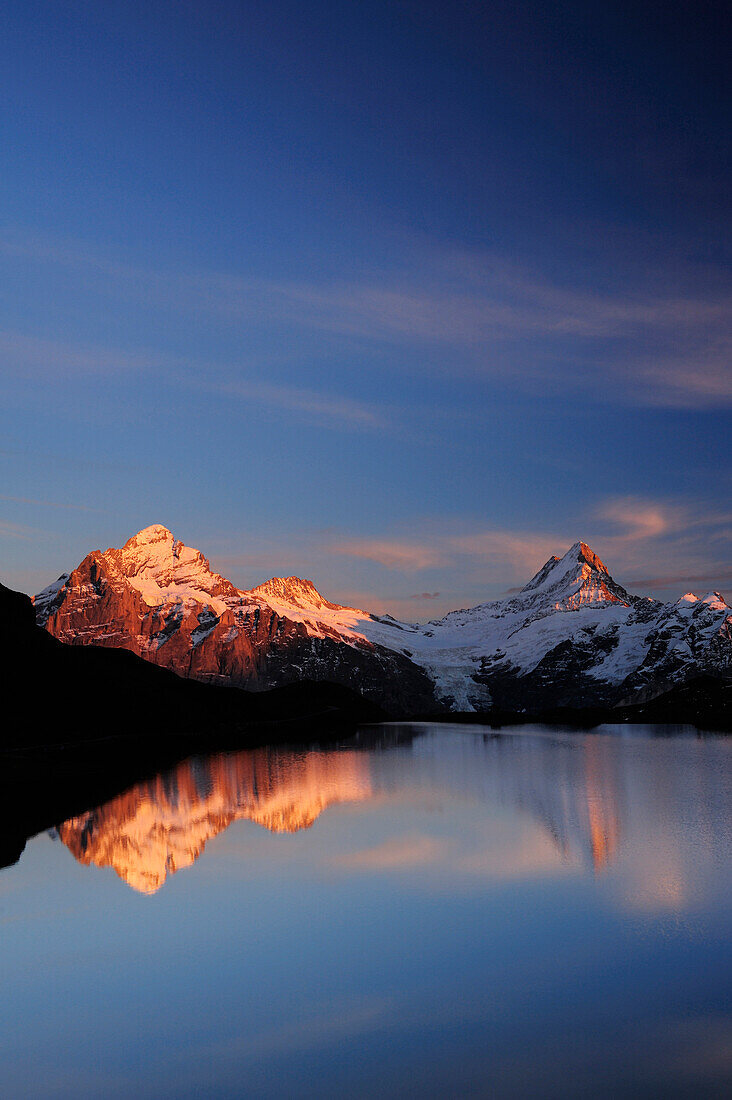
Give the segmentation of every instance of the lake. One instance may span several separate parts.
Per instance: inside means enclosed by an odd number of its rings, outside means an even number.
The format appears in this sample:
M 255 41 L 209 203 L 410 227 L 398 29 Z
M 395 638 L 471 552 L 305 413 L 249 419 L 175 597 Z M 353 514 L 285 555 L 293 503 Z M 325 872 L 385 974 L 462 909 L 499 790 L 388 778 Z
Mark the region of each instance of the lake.
M 732 1013 L 730 1004 L 732 740 L 677 728 L 610 726 L 588 733 L 529 726 L 496 731 L 486 727 L 420 724 L 373 727 L 347 743 L 320 748 L 274 748 L 191 759 L 30 840 L 18 863 L 0 872 L 0 971 L 5 1009 L 0 1041 L 0 1094 L 6 1097 L 323 1097 L 470 1096 L 515 1097 L 724 1096 L 732 1089 Z

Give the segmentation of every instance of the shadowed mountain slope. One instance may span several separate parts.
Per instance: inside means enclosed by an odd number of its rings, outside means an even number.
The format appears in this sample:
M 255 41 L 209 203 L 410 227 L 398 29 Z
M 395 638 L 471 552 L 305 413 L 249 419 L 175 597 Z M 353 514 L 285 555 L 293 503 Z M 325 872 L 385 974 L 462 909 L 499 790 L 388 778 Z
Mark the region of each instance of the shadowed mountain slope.
M 36 625 L 31 599 L 0 585 L 0 656 L 4 673 L 4 697 L 7 716 L 0 749 L 59 746 L 108 740 L 115 737 L 145 743 L 171 741 L 188 734 L 202 742 L 219 739 L 225 733 L 238 741 L 286 738 L 297 739 L 298 727 L 316 726 L 320 734 L 330 723 L 348 725 L 379 716 L 379 712 L 351 691 L 337 685 L 302 682 L 275 691 L 253 695 L 180 678 L 170 670 L 154 666 L 130 652 L 98 646 L 72 646 L 64 644 Z

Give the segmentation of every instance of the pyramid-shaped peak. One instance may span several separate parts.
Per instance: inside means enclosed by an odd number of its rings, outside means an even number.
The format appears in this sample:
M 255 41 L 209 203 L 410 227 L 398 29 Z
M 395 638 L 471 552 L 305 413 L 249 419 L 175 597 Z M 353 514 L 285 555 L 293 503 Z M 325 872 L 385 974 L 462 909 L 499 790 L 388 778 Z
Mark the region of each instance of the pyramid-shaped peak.
M 588 544 L 583 541 L 579 541 L 572 546 L 565 556 L 565 560 L 573 561 L 574 560 L 588 565 L 599 573 L 609 575 L 608 569 L 596 553 L 591 548 Z
M 521 590 L 521 595 L 530 598 L 532 602 L 548 600 L 551 606 L 573 608 L 590 603 L 627 602 L 629 598 L 625 590 L 614 582 L 607 568 L 597 554 L 583 541 L 576 541 L 562 557 L 552 556 L 539 571 Z
M 609 577 L 609 571 L 596 553 L 584 541 L 576 541 L 563 556 L 553 555 L 536 574 L 524 587 L 523 591 L 531 591 L 542 587 L 547 583 L 553 585 L 569 574 L 578 575 L 578 568 L 586 565 L 596 572 Z

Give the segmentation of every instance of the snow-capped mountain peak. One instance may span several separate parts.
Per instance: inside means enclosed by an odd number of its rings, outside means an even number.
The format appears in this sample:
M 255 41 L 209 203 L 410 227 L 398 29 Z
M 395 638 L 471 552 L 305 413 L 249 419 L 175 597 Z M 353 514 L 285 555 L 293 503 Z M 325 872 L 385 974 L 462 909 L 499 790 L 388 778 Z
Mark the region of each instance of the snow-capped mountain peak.
M 324 608 L 334 610 L 339 609 L 339 605 L 332 603 L 324 598 L 314 585 L 312 581 L 294 576 L 287 577 L 274 577 L 251 590 L 250 594 L 256 597 L 261 596 L 268 601 L 272 599 L 285 603 L 291 604 L 302 609 L 317 610 Z
M 131 537 L 124 545 L 123 550 L 146 545 L 150 545 L 161 542 L 166 542 L 173 543 L 174 537 L 169 529 L 162 525 L 158 524 L 153 524 L 141 530 Z
M 209 603 L 219 614 L 225 609 L 221 597 L 236 594 L 234 587 L 224 578 L 211 570 L 209 562 L 199 550 L 187 546 L 175 538 L 170 530 L 161 525 L 151 525 L 130 538 L 120 550 L 109 549 L 102 556 L 112 562 L 132 587 L 138 591 L 148 606 L 157 607 L 172 601 Z
M 241 594 L 246 602 L 253 602 L 270 610 L 279 616 L 304 625 L 309 635 L 313 637 L 336 636 L 350 644 L 365 641 L 361 628 L 373 619 L 368 612 L 331 602 L 322 595 L 311 581 L 294 576 L 286 577 L 274 577 L 262 584 Z
M 630 603 L 630 598 L 627 592 L 614 581 L 604 563 L 586 543 L 578 541 L 560 558 L 556 556 L 551 557 L 533 578 L 520 590 L 519 599 L 526 606 L 545 605 L 557 610 L 573 610 L 582 605 L 612 603 Z
M 64 572 L 57 580 L 53 582 L 36 595 L 33 600 L 37 617 L 46 617 L 51 606 L 61 590 L 68 584 L 70 574 Z
M 729 608 L 723 596 L 718 591 L 710 591 L 702 598 L 701 603 L 707 605 L 714 610 L 723 610 Z

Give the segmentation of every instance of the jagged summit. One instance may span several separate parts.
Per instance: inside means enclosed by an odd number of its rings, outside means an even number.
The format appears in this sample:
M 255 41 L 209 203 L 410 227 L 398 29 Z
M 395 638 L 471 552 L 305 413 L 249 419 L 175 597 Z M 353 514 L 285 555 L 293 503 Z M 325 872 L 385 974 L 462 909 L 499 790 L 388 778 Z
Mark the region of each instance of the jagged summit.
M 678 599 L 673 606 L 678 609 L 696 613 L 699 609 L 708 608 L 713 611 L 720 611 L 729 610 L 729 607 L 724 597 L 718 591 L 710 590 L 702 599 L 692 592 L 687 592 Z
M 710 591 L 702 598 L 701 603 L 709 606 L 716 610 L 720 610 L 726 608 L 728 606 L 723 596 L 718 592 L 714 590 Z
M 561 557 L 553 555 L 526 585 L 521 590 L 526 592 L 534 590 L 543 585 L 550 575 L 553 583 L 560 577 L 565 576 L 569 570 L 575 571 L 576 567 L 585 565 L 601 574 L 609 576 L 609 571 L 599 557 L 584 541 L 578 541 Z
M 134 535 L 120 548 L 109 547 L 105 552 L 93 551 L 69 574 L 64 574 L 35 598 L 37 622 L 45 626 L 61 607 L 74 608 L 85 616 L 102 616 L 101 606 L 113 592 L 118 609 L 125 605 L 124 618 L 135 614 L 128 598 L 134 596 L 151 609 L 186 606 L 191 608 L 202 605 L 218 615 L 225 610 L 225 597 L 237 596 L 237 591 L 229 581 L 211 570 L 209 562 L 201 552 L 177 540 L 168 528 L 155 523 Z M 65 640 L 71 625 L 67 624 L 60 635 Z M 97 610 L 91 614 L 90 608 L 95 605 Z
M 609 575 L 608 569 L 595 552 L 591 549 L 587 543 L 581 541 L 572 545 L 566 556 L 576 554 L 578 561 L 584 562 L 597 571 Z
M 251 595 L 263 597 L 267 600 L 274 600 L 293 605 L 305 609 L 316 609 L 325 608 L 336 611 L 340 606 L 325 599 L 315 586 L 312 581 L 294 576 L 287 577 L 274 577 L 249 591 Z
M 613 580 L 607 568 L 597 554 L 584 541 L 577 541 L 562 557 L 552 556 L 532 579 L 521 589 L 520 597 L 530 597 L 533 603 L 538 598 L 558 609 L 571 610 L 581 605 L 614 602 L 628 603 L 630 598 L 627 592 Z
M 175 541 L 172 532 L 165 526 L 158 524 L 153 524 L 139 531 L 125 542 L 124 549 L 156 543 L 162 541 L 171 542 Z
M 198 550 L 180 542 L 166 526 L 155 524 L 140 531 L 129 539 L 120 550 L 111 548 L 101 557 L 120 572 L 138 591 L 148 606 L 157 606 L 172 601 L 198 601 L 237 593 L 232 584 L 211 569 L 208 559 Z M 215 608 L 219 612 L 224 609 L 222 605 Z

